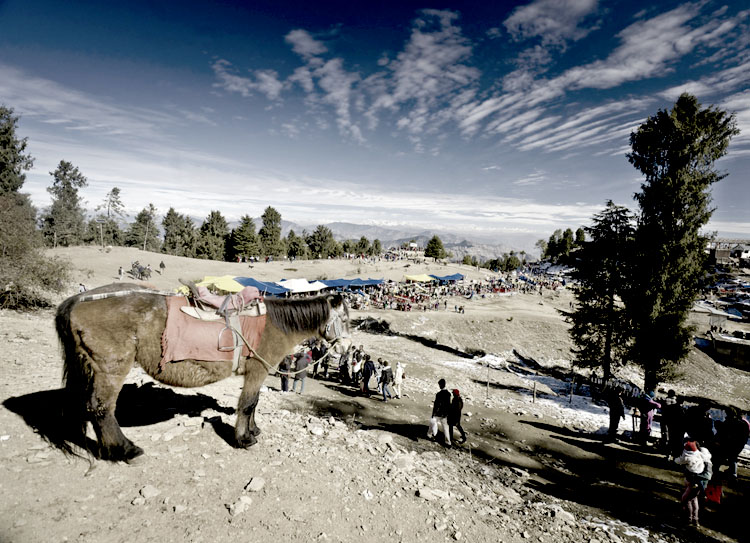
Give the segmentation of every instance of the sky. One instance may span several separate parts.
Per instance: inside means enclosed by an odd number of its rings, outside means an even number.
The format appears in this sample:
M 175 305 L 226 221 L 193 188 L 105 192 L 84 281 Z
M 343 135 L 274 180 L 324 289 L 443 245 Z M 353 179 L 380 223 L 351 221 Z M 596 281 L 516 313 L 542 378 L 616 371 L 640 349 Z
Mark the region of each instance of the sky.
M 41 210 L 49 204 L 50 173 L 62 159 L 73 163 L 89 180 L 81 194 L 92 211 L 115 186 L 131 216 L 152 202 L 162 215 L 171 207 L 200 221 L 216 209 L 232 222 L 247 214 L 256 218 L 271 204 L 285 219 L 306 225 L 340 222 L 454 232 L 475 240 L 524 243 L 549 236 L 555 229 L 585 226 L 609 201 L 632 208 L 643 177 L 627 160 L 630 133 L 658 110 L 670 108 L 682 91 L 692 92 L 702 102 L 735 113 L 740 132 L 716 167 L 729 175 L 712 188 L 714 213 L 708 228 L 723 237 L 750 237 L 750 7 L 745 1 L 656 2 L 579 0 L 534 0 L 530 2 L 283 2 L 140 2 L 0 0 L 0 102 L 20 114 L 19 131 L 36 161 L 23 188 Z

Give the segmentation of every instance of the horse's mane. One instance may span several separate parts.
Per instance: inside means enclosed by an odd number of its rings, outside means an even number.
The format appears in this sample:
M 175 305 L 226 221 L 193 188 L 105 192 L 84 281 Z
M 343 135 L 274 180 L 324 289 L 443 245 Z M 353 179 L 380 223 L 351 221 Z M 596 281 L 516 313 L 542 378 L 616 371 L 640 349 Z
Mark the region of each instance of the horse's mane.
M 286 334 L 290 333 L 319 330 L 329 319 L 331 308 L 327 294 L 310 298 L 283 299 L 265 298 L 265 302 L 268 316 L 273 324 Z

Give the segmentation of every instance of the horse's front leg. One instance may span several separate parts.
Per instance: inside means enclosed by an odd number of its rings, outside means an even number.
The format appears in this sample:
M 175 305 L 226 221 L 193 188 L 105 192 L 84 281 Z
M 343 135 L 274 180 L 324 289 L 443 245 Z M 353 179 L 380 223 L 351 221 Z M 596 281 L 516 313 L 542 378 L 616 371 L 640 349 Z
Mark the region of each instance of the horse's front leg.
M 256 436 L 260 434 L 260 430 L 255 421 L 255 412 L 259 399 L 259 390 L 268 372 L 261 364 L 257 363 L 248 363 L 246 369 L 243 389 L 239 400 L 235 433 L 236 442 L 238 447 L 247 448 L 253 445 L 257 442 Z

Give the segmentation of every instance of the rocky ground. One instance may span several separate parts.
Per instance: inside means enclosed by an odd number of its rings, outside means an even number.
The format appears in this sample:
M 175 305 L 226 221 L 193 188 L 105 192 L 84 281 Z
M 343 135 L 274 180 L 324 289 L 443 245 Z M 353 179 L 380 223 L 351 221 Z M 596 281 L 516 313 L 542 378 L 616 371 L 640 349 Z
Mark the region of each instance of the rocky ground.
M 132 370 L 119 401 L 117 416 L 126 434 L 147 452 L 137 464 L 110 463 L 66 456 L 46 439 L 60 426 L 55 407 L 59 401 L 61 361 L 50 311 L 28 314 L 0 311 L 0 542 L 221 541 L 422 541 L 657 542 L 742 540 L 740 516 L 750 481 L 745 462 L 737 485 L 726 490 L 722 505 L 705 512 L 700 530 L 683 527 L 677 502 L 682 477 L 657 451 L 627 442 L 605 446 L 600 433 L 607 412 L 583 394 L 568 395 L 570 344 L 566 326 L 556 310 L 569 304 L 569 293 L 547 293 L 544 297 L 522 295 L 470 301 L 463 316 L 453 312 L 401 313 L 390 311 L 352 312 L 361 326 L 352 335 L 371 355 L 406 364 L 405 398 L 384 403 L 379 397 L 366 398 L 334 381 L 308 378 L 304 395 L 278 392 L 278 377 L 268 377 L 256 416 L 262 432 L 257 445 L 246 451 L 232 448 L 234 410 L 243 381 L 240 376 L 197 389 L 175 389 L 156 384 L 138 368 Z M 716 401 L 748 408 L 748 374 L 718 365 L 697 350 L 688 360 L 681 382 L 666 384 L 685 394 L 699 393 Z M 440 376 L 464 395 L 467 444 L 449 449 L 425 439 L 426 423 Z M 118 260 L 102 262 L 87 253 L 80 258 L 89 286 L 107 283 Z M 360 275 L 373 277 L 388 270 L 362 269 Z M 277 263 L 278 269 L 266 268 L 263 273 L 285 273 L 285 264 Z M 101 258 L 126 260 L 130 254 L 106 255 Z M 475 360 L 464 355 L 482 351 L 489 355 Z M 181 268 L 202 275 L 188 260 Z M 314 273 L 334 274 L 320 263 Z M 159 289 L 175 279 L 164 274 Z M 380 327 L 367 326 L 367 318 L 378 320 Z M 369 331 L 388 328 L 389 335 Z

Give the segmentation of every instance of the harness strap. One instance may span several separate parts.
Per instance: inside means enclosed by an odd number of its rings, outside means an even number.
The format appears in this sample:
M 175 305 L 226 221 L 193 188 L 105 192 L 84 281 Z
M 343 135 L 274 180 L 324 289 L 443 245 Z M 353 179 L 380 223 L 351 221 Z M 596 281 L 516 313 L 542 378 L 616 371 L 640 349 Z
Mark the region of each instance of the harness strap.
M 169 291 L 161 291 L 142 289 L 131 289 L 129 290 L 117 291 L 113 292 L 92 294 L 86 294 L 78 298 L 78 301 L 82 302 L 98 300 L 116 297 L 122 297 L 134 294 L 154 294 L 164 296 L 183 296 L 185 295 Z

